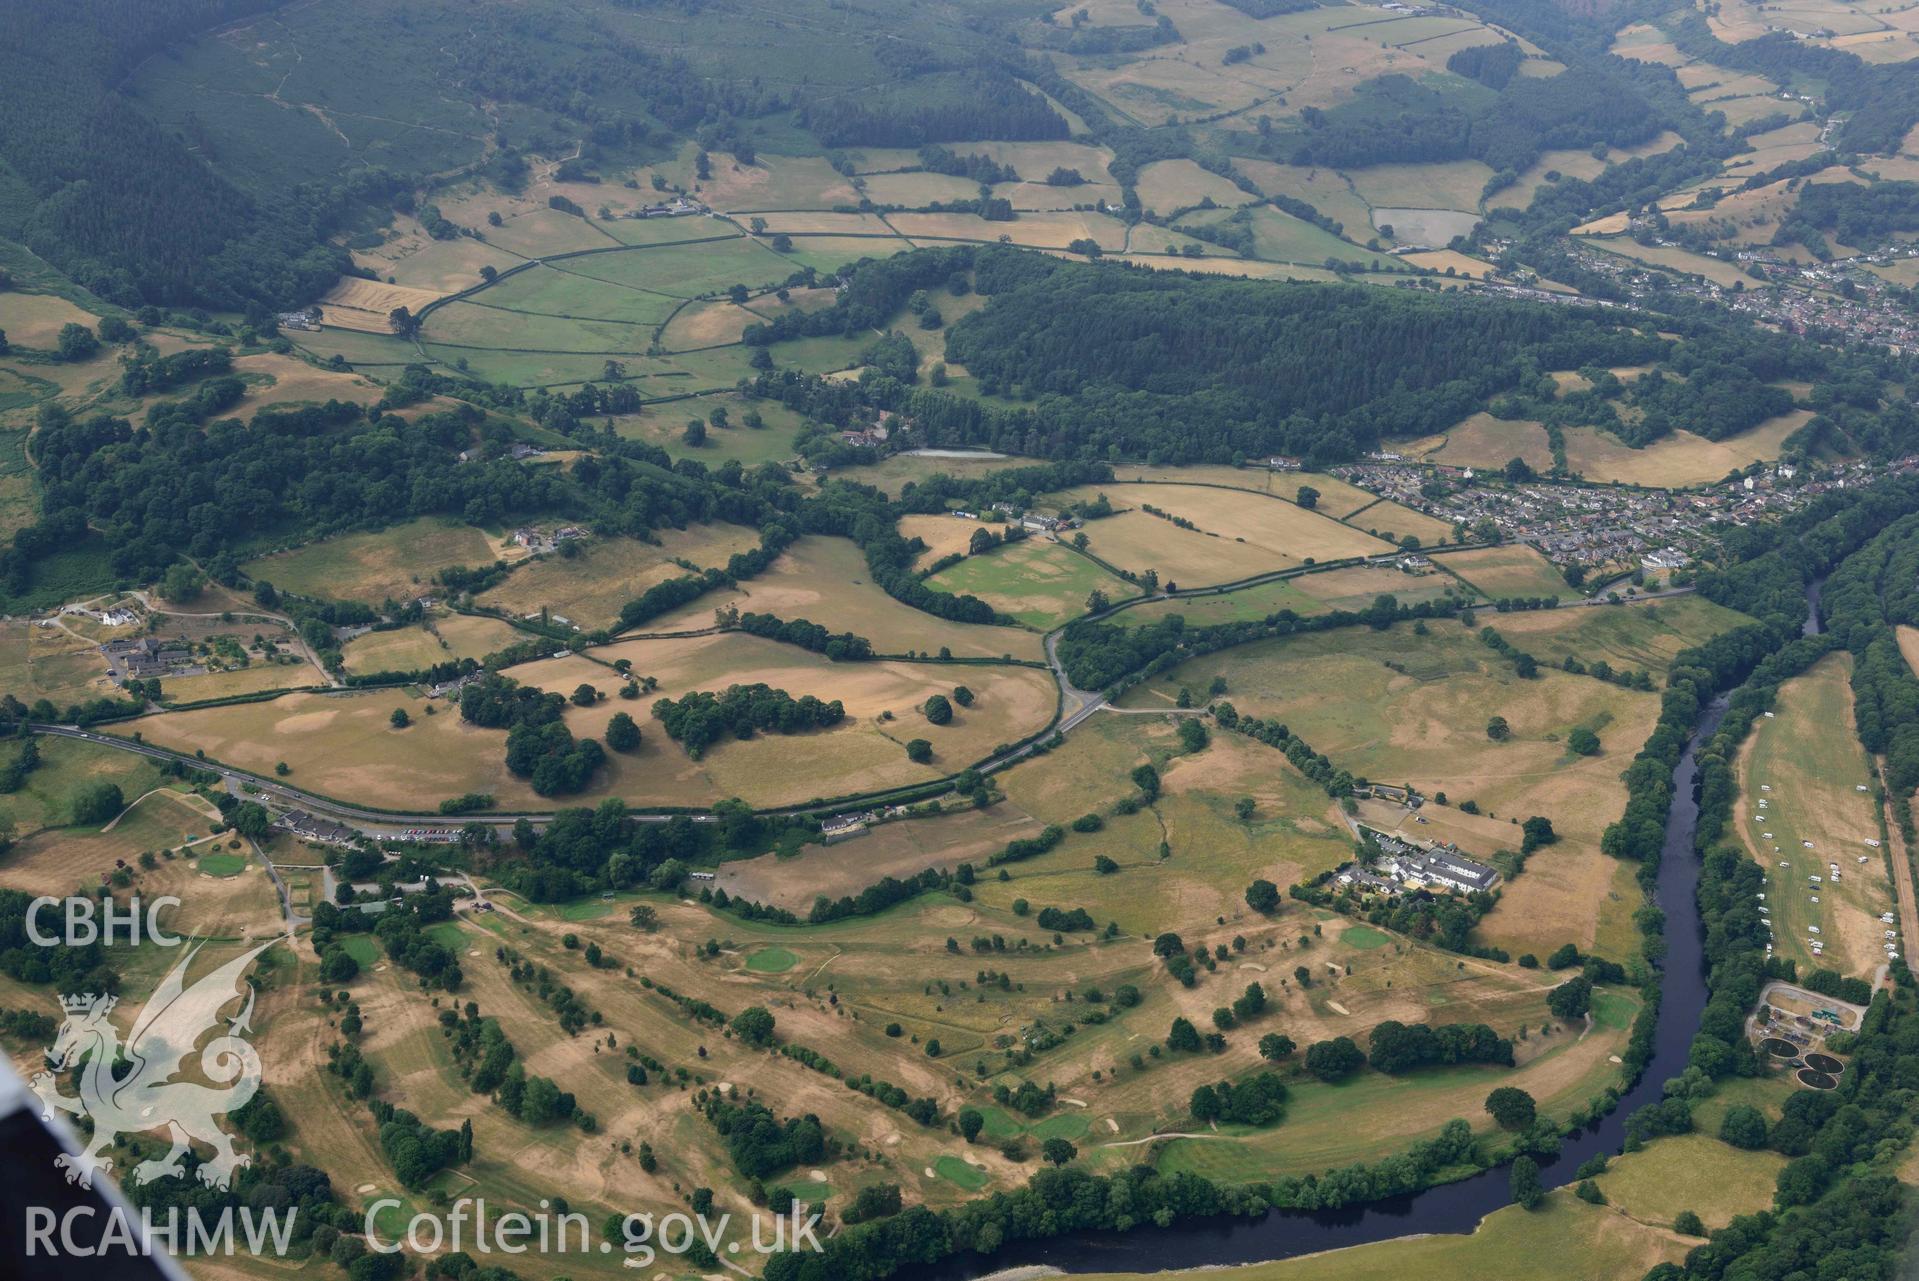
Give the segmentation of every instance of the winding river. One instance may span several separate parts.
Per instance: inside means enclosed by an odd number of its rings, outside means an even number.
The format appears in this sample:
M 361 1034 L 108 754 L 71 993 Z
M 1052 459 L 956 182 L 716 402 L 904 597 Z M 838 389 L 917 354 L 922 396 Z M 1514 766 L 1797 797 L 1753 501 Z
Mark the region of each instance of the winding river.
M 1272 1211 L 1257 1220 L 1234 1219 L 1122 1232 L 1091 1232 L 1014 1243 L 985 1260 L 965 1255 L 919 1274 L 934 1281 L 970 1281 L 1008 1269 L 1038 1267 L 1069 1273 L 1140 1272 L 1247 1264 L 1288 1258 L 1418 1234 L 1471 1233 L 1482 1218 L 1510 1203 L 1509 1171 L 1503 1166 L 1411 1195 L 1330 1211 Z M 1577 1167 L 1596 1155 L 1617 1153 L 1623 1146 L 1625 1120 L 1635 1109 L 1661 1099 L 1663 1081 L 1682 1072 L 1707 999 L 1703 954 L 1704 929 L 1695 904 L 1700 869 L 1692 847 L 1699 812 L 1694 765 L 1697 748 L 1715 732 L 1727 708 L 1722 697 L 1706 708 L 1673 772 L 1674 800 L 1666 823 L 1655 900 L 1666 916 L 1665 982 L 1651 1060 L 1637 1082 L 1608 1116 L 1566 1139 L 1558 1156 L 1540 1161 L 1543 1181 L 1550 1187 L 1570 1183 Z M 1806 635 L 1819 631 L 1819 583 L 1808 585 Z

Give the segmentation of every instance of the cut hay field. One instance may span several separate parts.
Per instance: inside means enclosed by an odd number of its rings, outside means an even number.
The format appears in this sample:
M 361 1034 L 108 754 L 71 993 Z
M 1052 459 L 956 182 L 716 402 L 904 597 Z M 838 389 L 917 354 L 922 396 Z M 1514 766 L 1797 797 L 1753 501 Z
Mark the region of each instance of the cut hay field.
M 367 633 L 347 643 L 342 652 L 346 669 L 357 673 L 422 670 L 438 663 L 465 658 L 477 659 L 504 648 L 523 635 L 509 625 L 496 619 L 457 614 L 452 614 L 391 631 Z
M 1090 559 L 1048 537 L 1030 537 L 965 560 L 927 579 L 929 585 L 955 594 L 979 596 L 997 610 L 1041 631 L 1050 631 L 1085 612 L 1090 594 L 1098 590 L 1112 600 L 1135 594 L 1136 588 L 1106 571 Z
M 509 545 L 474 527 L 433 518 L 420 518 L 376 532 L 349 534 L 248 561 L 241 568 L 250 579 L 270 581 L 277 589 L 320 598 L 358 600 L 376 604 L 388 599 L 403 602 L 430 590 L 434 573 L 446 568 L 487 565 L 497 559 L 511 559 Z
M 477 604 L 519 615 L 536 614 L 543 610 L 585 630 L 595 629 L 616 622 L 622 607 L 661 581 L 694 573 L 686 565 L 724 568 L 731 556 L 759 546 L 759 534 L 742 526 L 711 524 L 680 530 L 667 528 L 657 531 L 658 544 L 620 536 L 585 540 L 572 557 L 553 553 L 518 566 L 501 584 L 475 598 Z
M 1104 561 L 1135 574 L 1157 569 L 1162 584 L 1210 585 L 1313 562 L 1385 553 L 1390 545 L 1285 500 L 1239 491 L 1197 485 L 1088 485 L 1051 497 L 1060 504 L 1091 500 L 1103 492 L 1116 507 L 1131 509 L 1087 523 L 1090 551 Z M 1198 528 L 1189 530 L 1143 510 L 1148 505 L 1193 523 Z
M 1567 585 L 1564 578 L 1542 554 L 1523 544 L 1508 544 L 1495 547 L 1436 553 L 1433 558 L 1443 569 L 1458 576 L 1485 595 L 1496 600 L 1511 597 L 1549 597 L 1572 598 L 1580 594 Z
M 806 535 L 794 543 L 765 573 L 740 582 L 734 589 L 709 592 L 681 609 L 645 623 L 640 630 L 647 635 L 712 627 L 715 609 L 735 605 L 743 612 L 772 613 L 789 620 L 806 618 L 838 631 L 850 631 L 869 639 L 878 653 L 936 653 L 943 647 L 960 657 L 1039 659 L 1042 655 L 1038 636 L 1019 629 L 948 622 L 893 600 L 871 582 L 858 546 L 846 539 Z
M 1883 852 L 1864 843 L 1880 839 L 1878 807 L 1871 793 L 1857 790 L 1871 785 L 1866 758 L 1857 741 L 1850 684 L 1851 658 L 1843 653 L 1829 656 L 1781 687 L 1774 715 L 1758 719 L 1736 762 L 1740 790 L 1733 818 L 1747 849 L 1765 871 L 1774 945 L 1779 956 L 1797 961 L 1803 973 L 1815 965 L 1870 980 L 1885 961 L 1882 914 L 1895 910 Z M 1814 956 L 1812 942 L 1823 943 L 1823 955 Z
M 1549 815 L 1560 831 L 1593 841 L 1624 805 L 1619 773 L 1644 741 L 1657 714 L 1658 697 L 1547 669 L 1537 680 L 1525 680 L 1458 622 L 1433 621 L 1428 636 L 1415 638 L 1405 623 L 1382 632 L 1354 629 L 1261 642 L 1194 659 L 1123 696 L 1124 705 L 1169 708 L 1179 687 L 1205 690 L 1216 675 L 1227 681 L 1227 698 L 1242 712 L 1279 719 L 1314 748 L 1356 775 L 1413 783 L 1429 794 L 1445 790 L 1454 804 L 1470 799 L 1497 818 Z M 1599 755 L 1580 758 L 1565 749 L 1565 736 L 1577 725 L 1595 730 L 1603 744 Z M 1512 727 L 1509 741 L 1492 742 L 1484 728 L 1492 715 L 1502 715 Z
M 417 312 L 440 296 L 436 291 L 412 288 L 354 277 L 344 279 L 320 299 L 323 322 L 326 326 L 373 334 L 391 334 L 395 331 L 389 314 L 401 306 Z

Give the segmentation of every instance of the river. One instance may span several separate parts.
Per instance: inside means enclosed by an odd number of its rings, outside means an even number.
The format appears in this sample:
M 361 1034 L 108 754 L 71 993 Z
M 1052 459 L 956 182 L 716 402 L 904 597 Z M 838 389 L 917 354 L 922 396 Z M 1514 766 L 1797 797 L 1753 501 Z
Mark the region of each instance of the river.
M 1503 1166 L 1410 1195 L 1329 1212 L 1272 1211 L 1257 1220 L 1231 1219 L 1170 1227 L 1084 1233 L 1013 1243 L 987 1259 L 964 1256 L 918 1274 L 932 1281 L 971 1281 L 1007 1269 L 1038 1267 L 1069 1273 L 1140 1272 L 1246 1264 L 1287 1258 L 1413 1235 L 1471 1233 L 1482 1218 L 1510 1203 L 1509 1171 Z M 1540 1161 L 1543 1182 L 1550 1187 L 1571 1183 L 1574 1171 L 1591 1157 L 1621 1151 L 1626 1117 L 1645 1104 L 1660 1101 L 1664 1081 L 1682 1072 L 1707 999 L 1703 954 L 1704 928 L 1695 904 L 1700 869 L 1693 847 L 1699 808 L 1693 767 L 1698 747 L 1715 732 L 1727 708 L 1723 697 L 1709 703 L 1673 772 L 1673 804 L 1666 823 L 1655 900 L 1666 916 L 1665 978 L 1652 1058 L 1637 1083 L 1607 1117 L 1566 1139 L 1558 1156 Z M 1806 635 L 1819 631 L 1820 583 L 1808 586 Z

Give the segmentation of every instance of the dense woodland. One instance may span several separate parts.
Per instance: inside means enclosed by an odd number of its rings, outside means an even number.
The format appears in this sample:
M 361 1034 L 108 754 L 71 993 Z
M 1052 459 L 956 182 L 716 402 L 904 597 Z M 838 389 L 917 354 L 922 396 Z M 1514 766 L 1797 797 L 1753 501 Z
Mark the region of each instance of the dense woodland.
M 1530 401 L 1505 416 L 1534 416 L 1607 427 L 1637 447 L 1683 428 L 1716 440 L 1791 409 L 1791 396 L 1769 383 L 1800 378 L 1827 387 L 1828 426 L 1871 453 L 1893 447 L 1912 426 L 1902 401 L 1881 406 L 1881 387 L 1897 366 L 1865 353 L 1840 353 L 1718 317 L 1661 318 L 1682 337 L 1661 338 L 1648 318 L 1614 312 L 1334 285 L 1240 281 L 1107 264 L 1076 264 L 1005 249 L 960 247 L 859 264 L 836 306 L 748 328 L 747 342 L 767 345 L 809 335 L 862 333 L 890 322 L 916 291 L 977 289 L 992 301 L 950 327 L 945 353 L 966 366 L 990 401 L 911 383 L 912 365 L 849 385 L 779 371 L 756 379 L 753 390 L 821 420 L 844 424 L 863 403 L 907 412 L 933 444 L 967 444 L 1054 459 L 1231 462 L 1283 451 L 1323 462 L 1346 460 L 1384 440 L 1440 432 L 1499 399 Z M 1549 405 L 1560 397 L 1545 371 L 1645 363 L 1663 371 L 1623 394 L 1638 411 L 1629 426 L 1604 400 L 1563 416 Z

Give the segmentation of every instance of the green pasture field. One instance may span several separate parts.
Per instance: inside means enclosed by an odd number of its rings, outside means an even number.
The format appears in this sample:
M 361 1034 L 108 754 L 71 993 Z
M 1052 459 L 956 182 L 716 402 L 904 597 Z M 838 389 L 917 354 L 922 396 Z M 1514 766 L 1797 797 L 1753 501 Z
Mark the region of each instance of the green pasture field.
M 712 466 L 735 459 L 748 469 L 768 462 L 782 462 L 795 456 L 795 445 L 801 424 L 800 414 L 775 401 L 746 399 L 730 391 L 675 401 L 648 408 L 643 414 L 618 416 L 614 428 L 623 438 L 647 440 L 677 458 L 695 458 Z M 684 426 L 693 417 L 709 423 L 705 444 L 695 447 L 684 444 Z M 712 427 L 709 420 L 715 407 L 725 407 L 732 425 L 724 429 Z M 757 430 L 743 426 L 743 415 L 750 410 L 758 413 L 766 426 Z
M 1290 610 L 1303 617 L 1329 612 L 1331 606 L 1302 591 L 1298 577 L 1271 581 L 1216 594 L 1148 601 L 1120 612 L 1111 621 L 1130 626 L 1146 626 L 1172 615 L 1182 616 L 1189 626 L 1208 626 L 1222 623 L 1258 620 L 1283 610 Z
M 783 282 L 796 269 L 788 259 L 755 240 L 743 237 L 689 245 L 637 248 L 630 251 L 596 254 L 566 260 L 560 265 L 566 271 L 588 279 L 634 290 L 652 291 L 682 299 L 724 292 L 736 282 L 752 288 Z
M 396 336 L 373 335 L 346 329 L 327 328 L 319 332 L 306 332 L 293 335 L 296 347 L 324 362 L 337 355 L 351 366 L 402 366 L 419 360 L 419 352 L 410 341 Z
M 1788 1159 L 1775 1152 L 1741 1150 L 1703 1132 L 1657 1138 L 1640 1151 L 1618 1161 L 1596 1180 L 1610 1205 L 1643 1222 L 1669 1226 L 1679 1212 L 1691 1209 L 1711 1230 L 1723 1227 L 1736 1216 L 1770 1204 L 1777 1178 Z
M 1375 271 L 1394 265 L 1394 259 L 1365 249 L 1322 228 L 1274 208 L 1263 206 L 1250 211 L 1249 222 L 1254 254 L 1263 260 L 1319 265 L 1329 259 L 1357 263 Z M 1231 211 L 1204 211 L 1188 215 L 1178 225 L 1209 227 L 1227 224 L 1233 216 Z M 1370 236 L 1370 230 L 1363 226 L 1352 230 L 1363 236 Z
M 467 300 L 435 309 L 421 327 L 421 340 L 435 347 L 455 350 L 472 348 L 513 352 L 579 354 L 618 356 L 646 350 L 655 327 L 673 307 L 673 301 L 656 299 L 658 316 L 642 324 L 596 319 L 577 319 L 505 310 Z
M 1027 538 L 982 555 L 970 557 L 930 578 L 929 585 L 957 594 L 973 594 L 1025 624 L 1045 632 L 1085 613 L 1088 596 L 1097 590 L 1112 600 L 1133 594 L 1134 588 L 1086 557 L 1045 537 Z
M 20 790 L 0 798 L 0 814 L 12 820 L 18 836 L 42 829 L 72 825 L 72 805 L 82 791 L 96 782 L 114 782 L 128 802 L 169 781 L 155 762 L 132 753 L 78 740 L 42 736 L 38 741 L 42 764 L 28 774 Z

